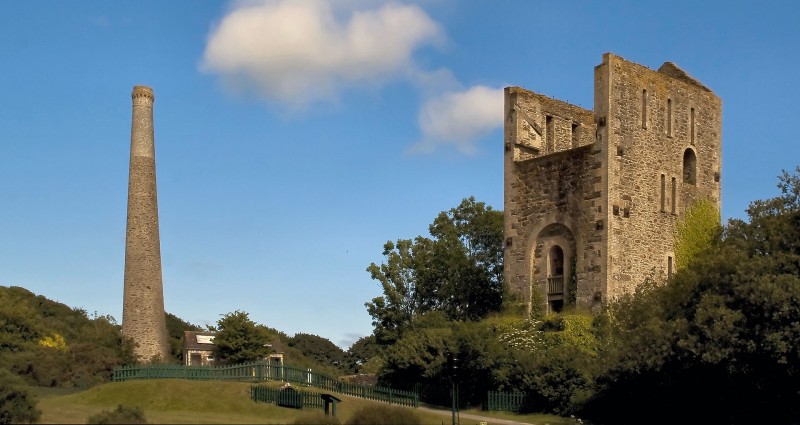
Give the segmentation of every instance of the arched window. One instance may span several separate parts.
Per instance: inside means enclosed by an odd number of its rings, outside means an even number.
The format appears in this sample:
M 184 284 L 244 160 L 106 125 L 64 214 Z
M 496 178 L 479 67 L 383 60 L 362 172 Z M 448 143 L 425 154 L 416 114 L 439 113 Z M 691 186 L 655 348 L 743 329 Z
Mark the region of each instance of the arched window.
M 683 182 L 694 185 L 696 184 L 696 155 L 692 149 L 686 149 L 683 156 Z
M 560 246 L 556 245 L 549 250 L 547 267 L 548 267 L 547 273 L 549 304 L 550 311 L 558 312 L 563 308 L 565 288 L 564 275 L 564 254 L 563 250 Z
M 549 262 L 549 266 L 548 275 L 552 277 L 553 276 L 563 276 L 563 272 L 564 256 L 563 251 L 561 247 L 556 245 L 550 249 Z

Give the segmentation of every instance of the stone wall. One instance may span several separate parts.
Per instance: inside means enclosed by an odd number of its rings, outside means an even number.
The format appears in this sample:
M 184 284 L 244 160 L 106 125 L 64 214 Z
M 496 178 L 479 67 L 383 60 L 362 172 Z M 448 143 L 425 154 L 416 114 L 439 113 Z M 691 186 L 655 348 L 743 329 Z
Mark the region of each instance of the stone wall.
M 675 65 L 666 62 L 657 72 L 610 54 L 604 54 L 602 63 L 595 68 L 595 107 L 591 111 L 517 87 L 505 89 L 505 133 L 504 204 L 506 247 L 505 254 L 505 275 L 510 289 L 529 302 L 534 290 L 541 291 L 544 304 L 552 309 L 571 297 L 580 306 L 591 308 L 632 289 L 650 273 L 669 273 L 672 262 L 675 224 L 692 201 L 704 196 L 720 205 L 721 105 L 718 97 Z M 554 295 L 547 278 L 560 275 L 574 286 Z M 562 250 L 565 262 L 563 270 L 553 265 Z

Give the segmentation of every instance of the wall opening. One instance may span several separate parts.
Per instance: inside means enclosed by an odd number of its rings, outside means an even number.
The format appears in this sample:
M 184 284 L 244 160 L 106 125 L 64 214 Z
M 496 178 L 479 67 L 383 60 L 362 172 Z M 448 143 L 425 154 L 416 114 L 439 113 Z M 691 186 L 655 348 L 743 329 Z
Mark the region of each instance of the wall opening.
M 672 99 L 667 99 L 667 119 L 666 128 L 667 134 L 670 138 L 672 135 Z
M 580 146 L 580 127 L 578 123 L 573 122 L 571 127 L 572 147 L 572 148 L 576 148 Z
M 564 300 L 565 279 L 564 272 L 564 266 L 565 262 L 563 249 L 560 246 L 556 245 L 550 248 L 548 255 L 547 264 L 548 300 L 550 312 L 559 312 L 563 308 Z
M 671 181 L 671 212 L 672 214 L 676 214 L 677 197 L 676 194 L 676 178 L 672 176 Z
M 690 112 L 690 142 L 693 146 L 695 143 L 695 109 L 691 107 Z
M 673 271 L 673 258 L 672 256 L 668 256 L 667 263 L 667 277 L 670 278 L 672 277 Z
M 647 104 L 648 98 L 646 89 L 642 89 L 642 103 L 641 110 L 642 128 L 645 129 L 647 128 Z
M 666 203 L 666 199 L 665 174 L 661 174 L 660 181 L 660 211 L 664 212 L 665 211 Z
M 695 185 L 696 183 L 696 164 L 697 160 L 694 151 L 691 149 L 686 149 L 683 156 L 683 182 L 688 184 Z
M 545 153 L 547 154 L 555 152 L 555 136 L 553 116 L 547 115 L 546 118 L 546 142 Z

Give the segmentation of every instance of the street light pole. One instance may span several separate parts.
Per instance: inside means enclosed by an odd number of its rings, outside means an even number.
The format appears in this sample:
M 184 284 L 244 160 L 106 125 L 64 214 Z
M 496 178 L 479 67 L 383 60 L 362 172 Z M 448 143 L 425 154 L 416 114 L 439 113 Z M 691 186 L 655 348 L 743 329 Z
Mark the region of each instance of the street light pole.
M 447 353 L 447 363 L 451 385 L 452 414 L 452 425 L 457 425 L 456 417 L 458 409 L 458 359 L 453 353 Z

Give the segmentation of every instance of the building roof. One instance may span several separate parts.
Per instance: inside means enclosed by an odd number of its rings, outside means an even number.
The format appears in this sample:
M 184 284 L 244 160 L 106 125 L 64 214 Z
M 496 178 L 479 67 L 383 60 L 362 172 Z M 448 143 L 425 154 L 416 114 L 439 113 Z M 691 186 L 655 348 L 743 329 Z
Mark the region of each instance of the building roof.
M 216 332 L 190 331 L 184 331 L 184 350 L 213 350 L 214 348 L 213 340 L 216 335 Z

